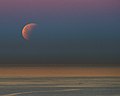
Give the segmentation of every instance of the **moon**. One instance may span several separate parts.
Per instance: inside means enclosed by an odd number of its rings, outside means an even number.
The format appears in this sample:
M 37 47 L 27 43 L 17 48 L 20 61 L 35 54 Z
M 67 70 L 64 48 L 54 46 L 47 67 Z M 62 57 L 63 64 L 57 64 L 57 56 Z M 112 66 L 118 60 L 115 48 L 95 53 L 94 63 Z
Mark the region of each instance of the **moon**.
M 26 24 L 23 28 L 22 31 L 22 35 L 25 40 L 30 40 L 30 37 L 34 29 L 36 28 L 37 24 L 35 23 L 28 23 L 30 24 Z

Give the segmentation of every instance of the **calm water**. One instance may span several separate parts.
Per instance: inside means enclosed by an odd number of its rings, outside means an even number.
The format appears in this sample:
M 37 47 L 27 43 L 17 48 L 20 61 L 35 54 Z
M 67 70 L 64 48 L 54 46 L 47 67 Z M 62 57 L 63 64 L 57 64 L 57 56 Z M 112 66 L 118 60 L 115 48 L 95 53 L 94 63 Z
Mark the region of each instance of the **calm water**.
M 120 96 L 120 77 L 39 77 L 19 78 L 21 77 L 12 78 L 8 77 L 10 78 L 1 77 L 0 80 L 0 96 Z

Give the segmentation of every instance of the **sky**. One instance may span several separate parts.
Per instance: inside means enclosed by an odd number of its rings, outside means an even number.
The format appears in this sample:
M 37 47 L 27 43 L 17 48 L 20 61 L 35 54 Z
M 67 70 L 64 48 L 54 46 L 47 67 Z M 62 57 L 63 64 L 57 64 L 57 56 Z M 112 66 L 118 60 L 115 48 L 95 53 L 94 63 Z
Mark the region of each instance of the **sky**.
M 5 67 L 20 66 L 34 66 L 32 67 L 41 66 L 83 66 L 88 67 L 88 66 L 92 67 L 96 66 L 100 67 L 102 66 L 113 67 L 120 66 L 120 0 L 0 0 L 0 67 L 5 66 Z M 22 30 L 25 25 L 31 23 L 37 23 L 37 28 L 32 33 L 30 40 L 26 41 L 22 36 Z
M 103 68 L 93 67 L 95 68 L 85 67 L 83 68 L 79 67 L 75 68 L 77 67 L 20 67 L 4 68 L 6 67 L 2 68 L 4 67 L 0 68 L 0 77 L 80 77 L 78 76 L 83 77 L 120 77 L 120 68 L 107 68 L 105 67 L 106 68 L 101 67 Z

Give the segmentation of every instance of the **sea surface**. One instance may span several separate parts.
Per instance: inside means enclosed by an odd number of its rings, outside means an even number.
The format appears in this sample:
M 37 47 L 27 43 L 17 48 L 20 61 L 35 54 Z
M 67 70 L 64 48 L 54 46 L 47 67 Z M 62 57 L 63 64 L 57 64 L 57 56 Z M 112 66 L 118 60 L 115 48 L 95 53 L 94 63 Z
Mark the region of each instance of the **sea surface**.
M 0 77 L 0 96 L 120 96 L 120 77 Z

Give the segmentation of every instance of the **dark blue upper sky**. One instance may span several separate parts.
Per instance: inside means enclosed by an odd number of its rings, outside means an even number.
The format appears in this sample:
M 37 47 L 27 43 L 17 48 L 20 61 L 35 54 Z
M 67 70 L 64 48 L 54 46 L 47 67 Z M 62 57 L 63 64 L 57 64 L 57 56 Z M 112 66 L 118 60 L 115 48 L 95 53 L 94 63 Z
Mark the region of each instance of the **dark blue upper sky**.
M 120 1 L 118 0 L 60 0 L 18 0 L 1 0 L 0 3 L 0 66 L 16 66 L 20 65 L 25 66 L 40 66 L 44 65 L 46 66 L 50 65 L 77 66 L 104 66 L 102 65 L 109 66 L 113 66 L 120 65 L 120 7 Z M 23 27 L 27 24 L 33 22 L 38 24 L 37 28 L 33 32 L 29 41 L 24 40 L 21 33 Z

